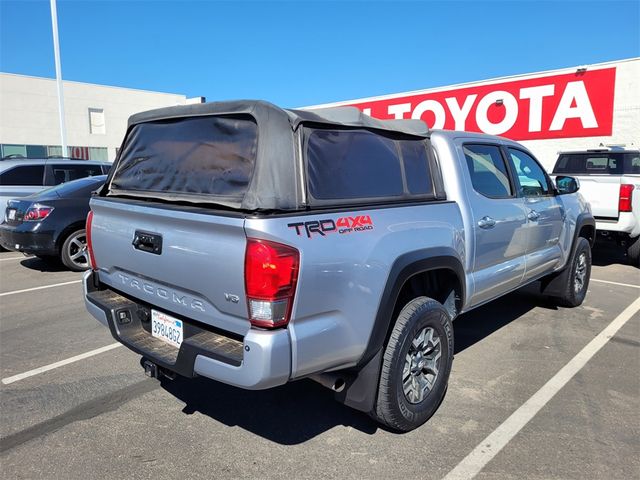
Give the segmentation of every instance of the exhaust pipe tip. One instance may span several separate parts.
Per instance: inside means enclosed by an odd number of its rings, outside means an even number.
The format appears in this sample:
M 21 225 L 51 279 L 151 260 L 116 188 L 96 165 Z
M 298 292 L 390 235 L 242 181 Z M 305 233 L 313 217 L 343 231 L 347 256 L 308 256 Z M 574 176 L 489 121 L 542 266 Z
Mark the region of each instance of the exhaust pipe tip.
M 342 376 L 329 373 L 323 373 L 310 376 L 309 378 L 315 381 L 325 387 L 338 393 L 343 391 L 346 385 L 346 381 Z
M 332 389 L 336 392 L 341 392 L 344 390 L 346 383 L 344 379 L 342 378 L 337 378 L 334 383 Z

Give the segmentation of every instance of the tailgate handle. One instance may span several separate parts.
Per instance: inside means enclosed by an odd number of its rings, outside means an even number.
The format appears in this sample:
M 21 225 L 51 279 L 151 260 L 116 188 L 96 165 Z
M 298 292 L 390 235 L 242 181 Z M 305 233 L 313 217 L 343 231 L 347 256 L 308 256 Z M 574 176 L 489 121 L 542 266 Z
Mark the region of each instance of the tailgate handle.
M 134 238 L 132 244 L 136 249 L 150 253 L 160 255 L 162 252 L 162 236 L 158 234 L 151 233 L 139 231 L 135 231 Z

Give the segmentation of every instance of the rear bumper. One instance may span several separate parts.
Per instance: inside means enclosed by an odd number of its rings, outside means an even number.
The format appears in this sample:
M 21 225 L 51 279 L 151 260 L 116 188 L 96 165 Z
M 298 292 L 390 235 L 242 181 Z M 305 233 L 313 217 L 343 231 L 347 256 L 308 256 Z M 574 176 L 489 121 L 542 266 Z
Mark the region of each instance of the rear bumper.
M 26 254 L 51 255 L 58 255 L 58 251 L 55 243 L 54 236 L 52 231 L 38 231 L 38 224 L 23 226 L 25 225 L 13 226 L 5 224 L 0 224 L 0 243 L 5 249 L 22 252 Z
M 615 232 L 628 234 L 632 239 L 640 235 L 640 219 L 632 212 L 621 212 L 618 219 L 609 220 L 596 217 L 596 229 L 599 231 Z
M 291 345 L 287 330 L 263 331 L 250 329 L 243 339 L 211 328 L 183 317 L 184 329 L 184 339 L 179 350 L 152 336 L 149 331 L 149 322 L 144 320 L 151 306 L 124 296 L 104 285 L 99 285 L 94 271 L 87 271 L 83 278 L 85 302 L 88 311 L 99 321 L 109 328 L 115 339 L 132 350 L 164 368 L 186 377 L 202 376 L 245 389 L 265 389 L 286 383 L 289 379 L 291 370 Z M 125 322 L 119 320 L 124 314 Z

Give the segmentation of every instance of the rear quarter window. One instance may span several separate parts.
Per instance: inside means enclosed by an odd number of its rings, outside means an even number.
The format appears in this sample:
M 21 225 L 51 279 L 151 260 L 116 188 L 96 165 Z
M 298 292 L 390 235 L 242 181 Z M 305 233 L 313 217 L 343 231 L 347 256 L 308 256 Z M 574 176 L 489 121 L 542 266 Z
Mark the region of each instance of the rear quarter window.
M 22 166 L 16 166 L 0 174 L 0 185 L 32 186 L 42 186 L 44 181 L 44 165 L 26 165 Z
M 626 153 L 624 156 L 624 174 L 640 174 L 640 153 L 636 152 Z
M 309 128 L 305 130 L 306 136 L 306 160 L 309 192 L 314 199 L 323 202 L 346 200 L 350 201 L 433 196 L 434 189 L 425 140 L 395 139 L 366 130 L 358 129 L 343 130 L 339 129 L 313 129 Z

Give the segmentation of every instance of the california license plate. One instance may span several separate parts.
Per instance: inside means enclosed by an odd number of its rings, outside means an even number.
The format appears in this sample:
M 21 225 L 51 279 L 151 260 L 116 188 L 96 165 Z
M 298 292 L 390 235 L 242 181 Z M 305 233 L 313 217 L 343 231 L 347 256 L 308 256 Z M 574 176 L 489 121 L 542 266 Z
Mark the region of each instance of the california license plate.
M 8 220 L 15 220 L 16 212 L 16 210 L 14 209 L 8 209 L 7 212 L 7 216 Z
M 152 336 L 158 338 L 171 345 L 179 349 L 183 339 L 183 323 L 182 321 L 164 313 L 151 309 L 152 317 L 152 321 L 151 330 Z

